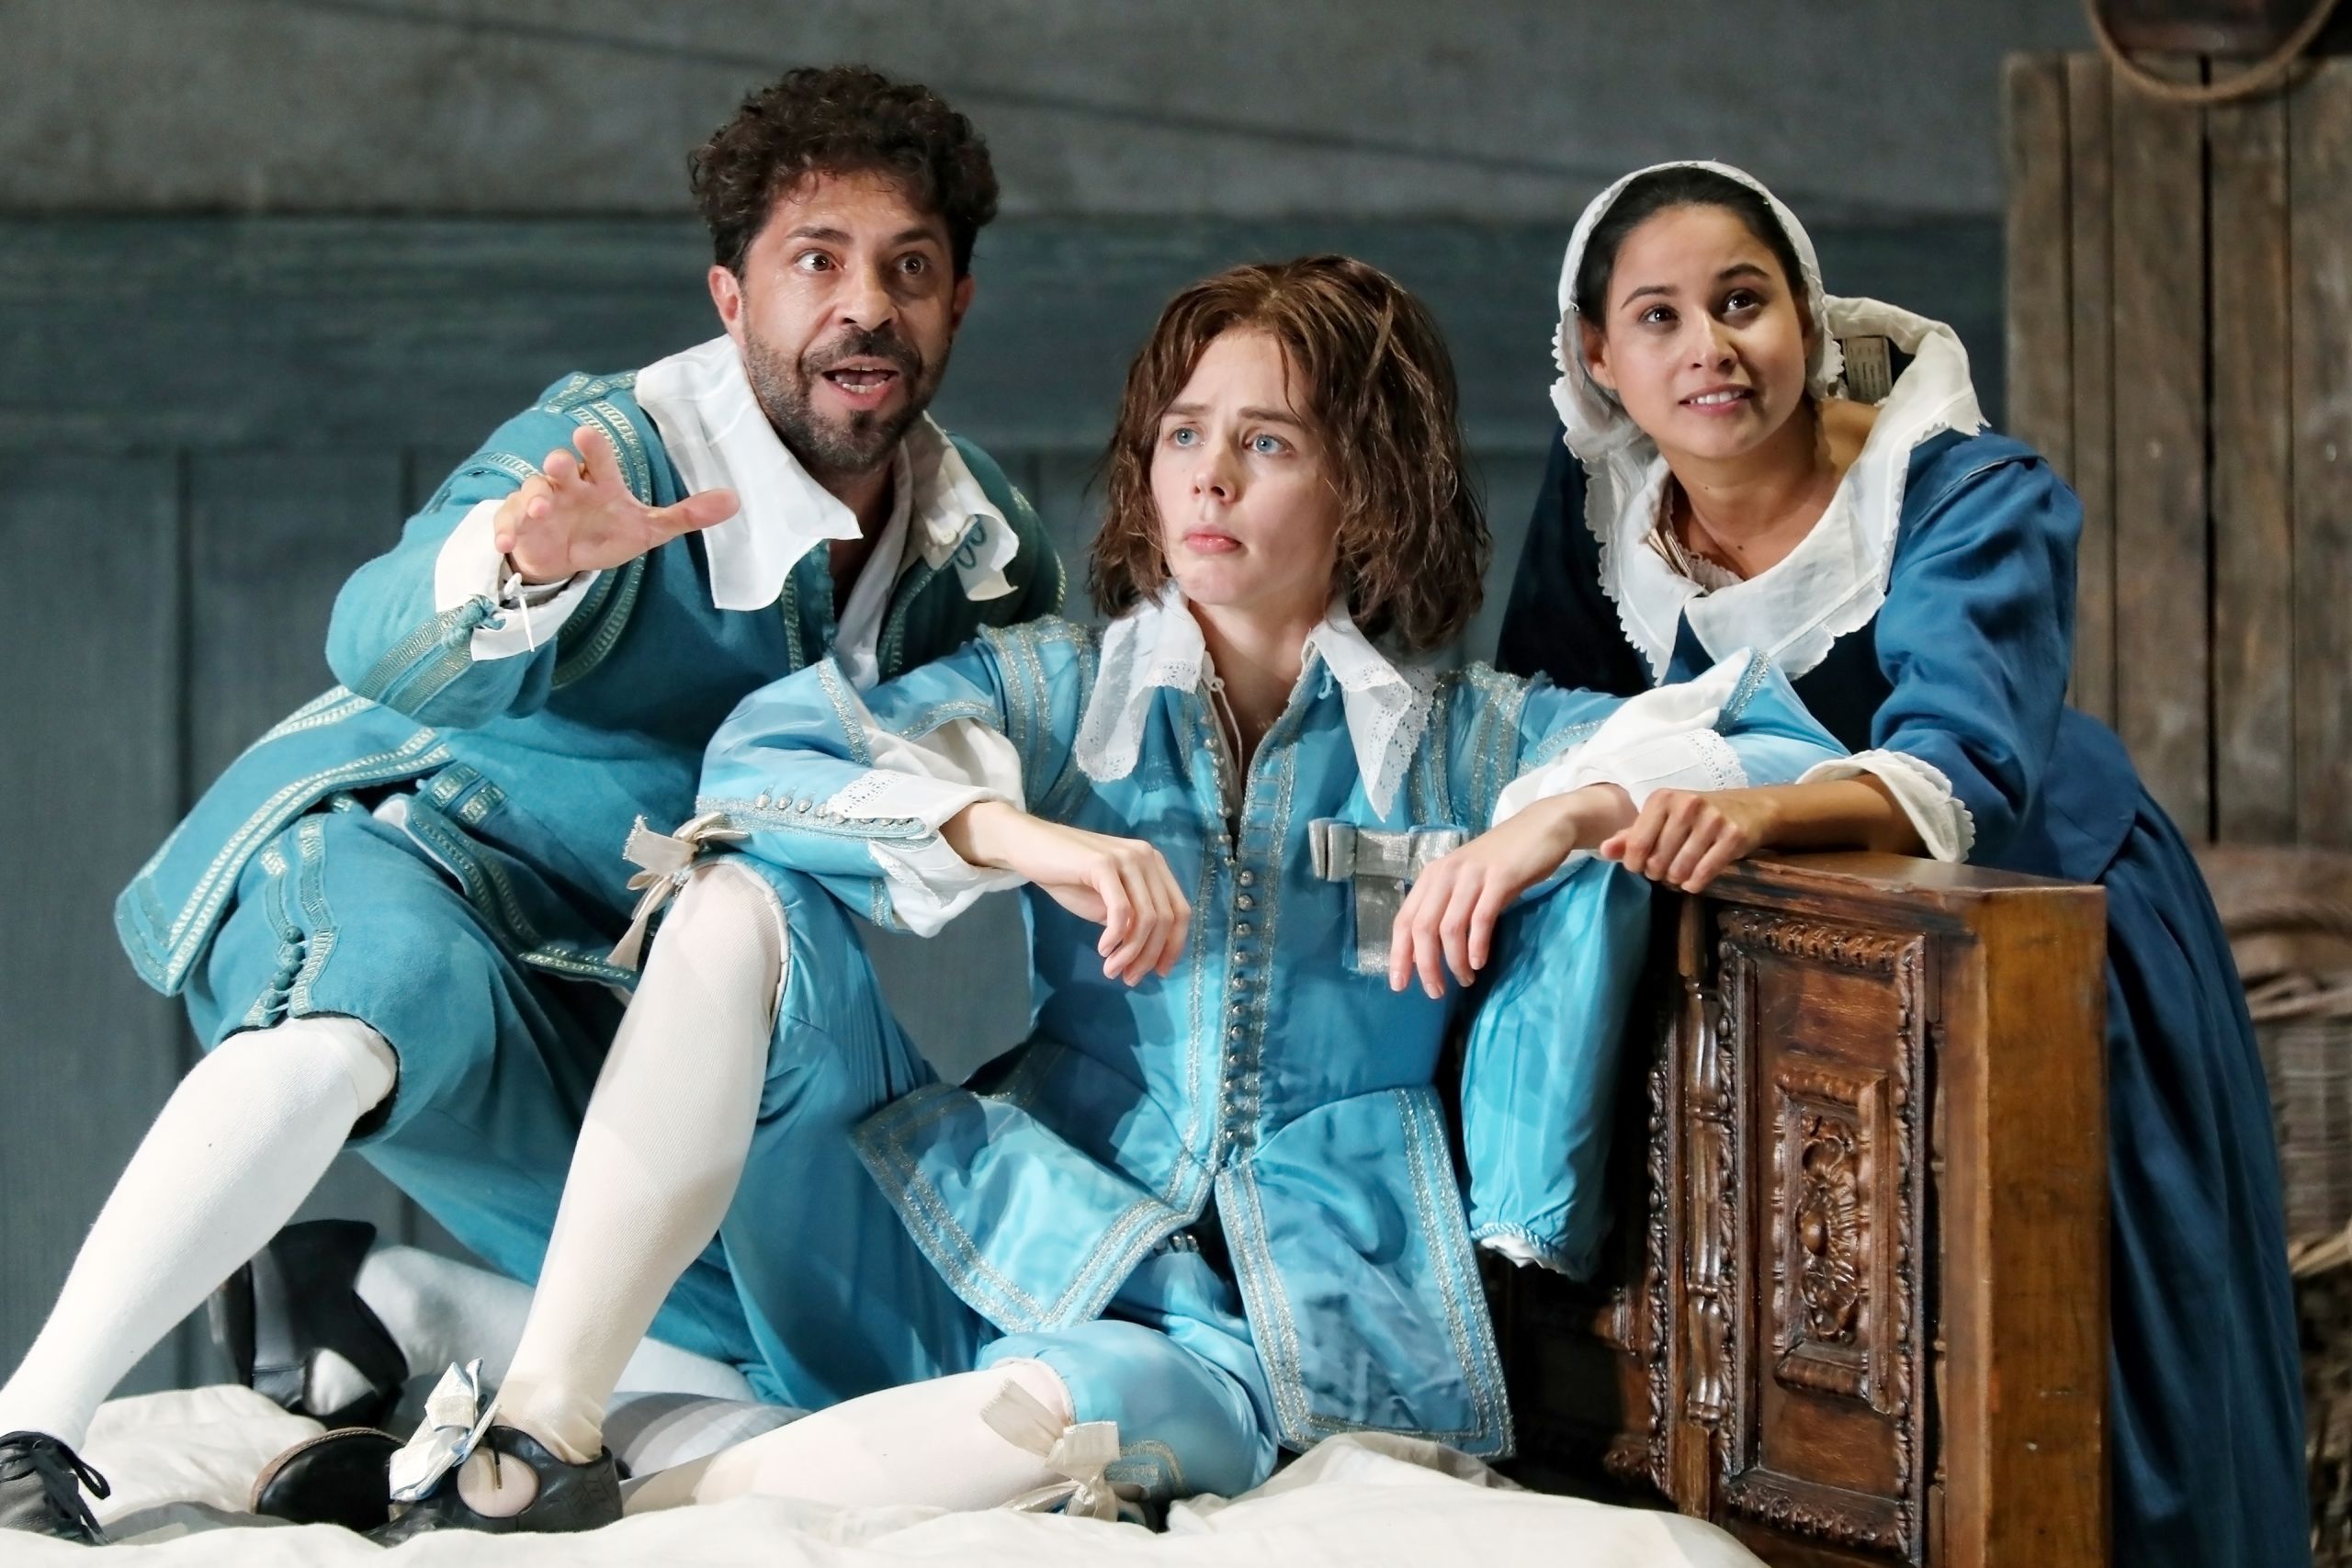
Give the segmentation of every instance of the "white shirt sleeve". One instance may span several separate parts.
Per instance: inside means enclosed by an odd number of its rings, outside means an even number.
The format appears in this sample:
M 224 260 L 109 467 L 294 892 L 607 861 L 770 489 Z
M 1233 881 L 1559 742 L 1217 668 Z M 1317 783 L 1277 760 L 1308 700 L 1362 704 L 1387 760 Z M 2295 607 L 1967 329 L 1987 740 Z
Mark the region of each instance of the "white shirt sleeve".
M 1795 782 L 1804 784 L 1838 781 L 1869 773 L 1884 784 L 1920 836 L 1927 853 L 1936 860 L 1951 863 L 1965 862 L 1975 837 L 1972 813 L 1954 793 L 1941 770 L 1917 757 L 1894 750 L 1871 750 L 1815 764 Z
M 435 604 L 438 613 L 456 609 L 477 598 L 488 598 L 501 614 L 473 630 L 469 650 L 476 660 L 496 660 L 530 652 L 548 642 L 582 602 L 597 573 L 580 573 L 560 583 L 531 585 L 504 578 L 505 561 L 496 547 L 493 524 L 503 498 L 490 498 L 477 503 L 450 533 L 435 559 Z
M 1566 749 L 1559 757 L 1514 779 L 1498 795 L 1492 822 L 1498 826 L 1535 802 L 1595 784 L 1614 784 L 1626 790 L 1637 810 L 1656 791 L 1668 788 L 1714 790 L 1745 787 L 1748 777 L 1735 750 L 1714 728 L 1722 706 L 1747 671 L 1747 660 L 1735 656 L 1692 681 L 1656 688 L 1628 699 L 1583 741 Z
M 971 866 L 936 831 L 967 807 L 990 799 L 1025 809 L 1018 751 L 1007 738 L 976 719 L 947 722 L 919 740 L 903 738 L 868 723 L 863 732 L 874 765 L 824 802 L 827 811 L 846 820 L 920 820 L 934 835 L 914 845 L 872 840 L 869 850 L 891 888 L 893 909 L 910 931 L 932 936 L 987 892 L 1021 886 L 1023 879 L 1010 872 Z

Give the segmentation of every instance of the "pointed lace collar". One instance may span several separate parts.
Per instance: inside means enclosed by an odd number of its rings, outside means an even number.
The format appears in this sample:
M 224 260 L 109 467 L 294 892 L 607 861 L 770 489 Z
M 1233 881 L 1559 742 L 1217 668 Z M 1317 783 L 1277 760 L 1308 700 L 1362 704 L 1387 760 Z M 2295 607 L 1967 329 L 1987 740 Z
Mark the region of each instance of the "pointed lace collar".
M 1171 582 L 1156 601 L 1144 603 L 1113 621 L 1103 633 L 1097 678 L 1080 725 L 1076 759 L 1087 777 L 1102 783 L 1128 776 L 1137 761 L 1145 725 L 1158 691 L 1198 692 L 1209 660 L 1204 637 L 1179 588 Z M 1393 664 L 1356 626 L 1337 599 L 1306 640 L 1302 682 L 1317 658 L 1340 688 L 1345 719 L 1367 795 L 1375 811 L 1386 817 L 1428 723 L 1436 672 L 1424 666 Z
M 640 369 L 635 389 L 691 493 L 724 487 L 735 491 L 742 509 L 702 535 L 710 568 L 713 604 L 723 610 L 757 610 L 776 602 L 793 568 L 817 543 L 859 536 L 855 513 L 815 480 L 785 446 L 759 407 L 733 341 L 724 335 Z M 927 415 L 915 423 L 902 442 L 900 475 L 911 482 L 910 540 L 934 571 L 954 563 L 967 596 L 978 602 L 1012 592 L 1005 571 L 1019 551 L 1018 536 L 944 432 Z

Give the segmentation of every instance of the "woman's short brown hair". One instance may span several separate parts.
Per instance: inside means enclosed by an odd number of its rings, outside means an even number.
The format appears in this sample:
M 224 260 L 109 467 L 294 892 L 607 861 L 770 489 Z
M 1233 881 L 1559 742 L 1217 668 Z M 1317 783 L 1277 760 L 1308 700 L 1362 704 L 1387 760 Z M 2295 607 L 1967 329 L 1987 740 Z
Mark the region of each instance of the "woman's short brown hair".
M 1293 404 L 1323 438 L 1329 479 L 1340 502 L 1337 570 L 1351 615 L 1367 636 L 1389 638 L 1408 652 L 1430 651 L 1451 642 L 1478 609 L 1490 544 L 1482 508 L 1464 474 L 1454 370 L 1432 316 L 1415 297 L 1382 271 L 1348 256 L 1315 255 L 1288 262 L 1236 266 L 1185 288 L 1163 310 L 1148 342 L 1131 366 L 1109 451 L 1105 518 L 1091 549 L 1090 583 L 1097 606 L 1113 616 L 1159 592 L 1169 579 L 1149 472 L 1161 419 L 1214 340 L 1227 331 L 1261 331 L 1278 342 L 1305 392 Z

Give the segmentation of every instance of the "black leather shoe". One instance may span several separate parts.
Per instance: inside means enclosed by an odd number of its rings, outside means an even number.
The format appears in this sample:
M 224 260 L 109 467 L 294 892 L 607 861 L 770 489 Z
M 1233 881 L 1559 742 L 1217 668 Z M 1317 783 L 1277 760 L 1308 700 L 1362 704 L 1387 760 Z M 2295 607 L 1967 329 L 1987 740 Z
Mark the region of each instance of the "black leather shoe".
M 391 1434 L 369 1427 L 345 1427 L 303 1440 L 270 1461 L 254 1480 L 248 1511 L 298 1524 L 333 1524 L 360 1533 L 384 1526 L 390 1518 L 389 1462 L 401 1443 Z
M 322 1220 L 288 1225 L 214 1293 L 207 1306 L 212 1333 L 240 1380 L 288 1410 L 313 1416 L 331 1428 L 376 1426 L 390 1413 L 410 1373 L 404 1356 L 390 1333 L 356 1291 L 356 1276 L 375 1239 L 375 1227 L 361 1221 Z M 307 1400 L 308 1374 L 313 1358 L 331 1350 L 351 1363 L 372 1385 L 368 1394 L 334 1409 L 317 1409 Z
M 538 1491 L 533 1502 L 515 1516 L 486 1517 L 468 1506 L 459 1495 L 457 1469 L 444 1475 L 430 1494 L 414 1503 L 401 1505 L 390 1523 L 368 1532 L 369 1540 L 390 1546 L 429 1531 L 456 1529 L 494 1533 L 562 1533 L 594 1529 L 620 1519 L 622 1507 L 617 1470 L 608 1449 L 585 1464 L 570 1464 L 556 1458 L 535 1438 L 514 1427 L 493 1425 L 483 1433 L 479 1451 L 487 1450 L 499 1464 L 524 1464 L 537 1477 Z
M 83 1487 L 101 1500 L 109 1495 L 108 1483 L 65 1444 L 45 1434 L 21 1430 L 0 1436 L 0 1528 L 87 1545 L 107 1545 L 107 1539 L 84 1499 Z

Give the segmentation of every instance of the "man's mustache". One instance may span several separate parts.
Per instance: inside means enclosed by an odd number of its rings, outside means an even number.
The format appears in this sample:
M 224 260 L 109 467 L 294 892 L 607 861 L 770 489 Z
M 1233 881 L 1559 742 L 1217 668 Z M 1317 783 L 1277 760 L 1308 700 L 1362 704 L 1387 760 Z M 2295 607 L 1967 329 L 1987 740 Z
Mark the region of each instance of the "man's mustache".
M 805 352 L 800 362 L 804 375 L 813 378 L 853 359 L 877 359 L 887 361 L 913 381 L 919 381 L 925 363 L 921 354 L 890 329 L 850 331 L 830 344 Z

